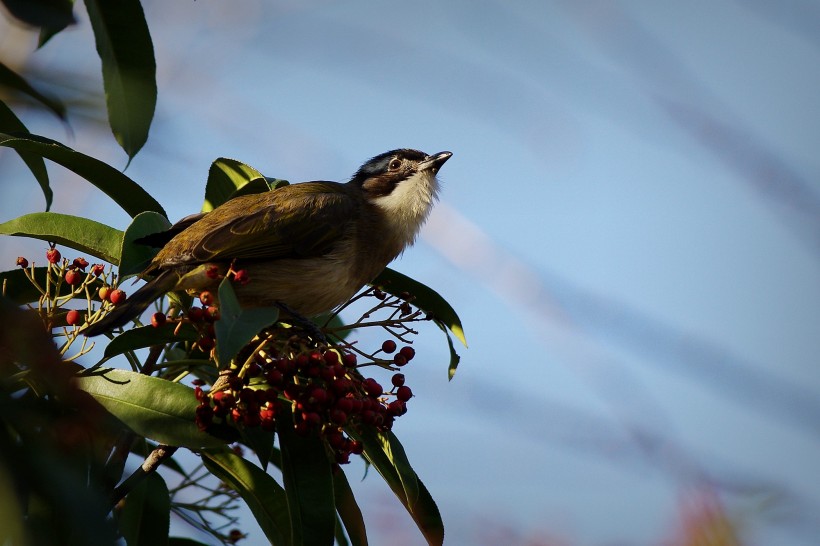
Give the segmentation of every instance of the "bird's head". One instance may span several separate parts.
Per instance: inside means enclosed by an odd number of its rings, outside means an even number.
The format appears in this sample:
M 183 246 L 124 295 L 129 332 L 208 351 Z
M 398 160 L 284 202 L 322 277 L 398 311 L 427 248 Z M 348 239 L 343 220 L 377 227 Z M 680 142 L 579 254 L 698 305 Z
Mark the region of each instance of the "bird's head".
M 364 163 L 349 182 L 361 188 L 366 201 L 382 211 L 389 225 L 406 237 L 408 243 L 412 242 L 428 215 L 439 191 L 439 183 L 436 176 L 440 168 L 453 154 L 448 151 L 428 155 L 421 151 L 409 149 L 397 149 L 379 155 Z

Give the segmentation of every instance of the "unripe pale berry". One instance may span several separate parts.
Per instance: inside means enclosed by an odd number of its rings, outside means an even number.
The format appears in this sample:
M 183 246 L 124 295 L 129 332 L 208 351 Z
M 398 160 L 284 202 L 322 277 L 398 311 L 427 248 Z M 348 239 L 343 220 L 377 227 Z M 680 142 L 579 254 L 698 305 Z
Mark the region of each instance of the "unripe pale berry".
M 98 293 L 101 301 L 108 301 L 110 300 L 110 296 L 112 292 L 113 291 L 111 287 L 107 286 L 104 286 L 99 289 Z

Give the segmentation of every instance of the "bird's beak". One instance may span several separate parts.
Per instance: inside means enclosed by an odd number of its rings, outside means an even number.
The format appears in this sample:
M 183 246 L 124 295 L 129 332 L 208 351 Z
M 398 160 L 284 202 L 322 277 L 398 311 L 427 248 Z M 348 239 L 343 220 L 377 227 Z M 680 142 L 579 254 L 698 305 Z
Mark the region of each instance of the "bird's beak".
M 445 162 L 453 155 L 452 152 L 444 151 L 428 156 L 425 160 L 419 164 L 419 170 L 425 170 L 430 169 L 435 174 Z

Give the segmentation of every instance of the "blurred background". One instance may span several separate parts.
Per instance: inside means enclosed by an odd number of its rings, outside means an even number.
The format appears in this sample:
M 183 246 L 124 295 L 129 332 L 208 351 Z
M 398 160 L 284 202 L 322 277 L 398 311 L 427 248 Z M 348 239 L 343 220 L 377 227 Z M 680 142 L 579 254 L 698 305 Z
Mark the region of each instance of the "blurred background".
M 143 1 L 157 54 L 159 101 L 150 139 L 126 170 L 165 206 L 172 221 L 200 209 L 209 164 L 220 155 L 242 160 L 270 176 L 296 181 L 319 179 L 346 180 L 366 158 L 399 146 L 455 153 L 442 170 L 443 195 L 418 244 L 393 266 L 438 290 L 460 312 L 469 344 L 454 380 L 447 381 L 448 346 L 437 327 L 423 327 L 415 345 L 418 356 L 405 372 L 416 396 L 394 429 L 443 514 L 448 545 L 661 545 L 706 544 L 815 545 L 820 534 L 820 106 L 820 4 L 809 0 L 694 2 L 527 1 L 309 2 L 169 2 Z M 37 34 L 0 17 L 0 60 L 24 74 L 37 88 L 67 102 L 69 127 L 36 108 L 16 109 L 29 129 L 124 169 L 127 161 L 107 127 L 99 63 L 83 5 L 76 4 L 78 23 L 35 52 Z M 374 544 L 417 545 L 424 539 L 380 477 L 354 462 L 347 469 Z M 51 164 L 56 212 L 85 215 L 123 230 L 130 219 L 92 186 Z M 0 150 L 0 221 L 44 209 L 42 193 L 18 156 Z M 3 269 L 12 269 L 17 255 L 38 256 L 45 243 L 0 237 Z M 265 542 L 250 515 L 242 520 L 247 545 Z

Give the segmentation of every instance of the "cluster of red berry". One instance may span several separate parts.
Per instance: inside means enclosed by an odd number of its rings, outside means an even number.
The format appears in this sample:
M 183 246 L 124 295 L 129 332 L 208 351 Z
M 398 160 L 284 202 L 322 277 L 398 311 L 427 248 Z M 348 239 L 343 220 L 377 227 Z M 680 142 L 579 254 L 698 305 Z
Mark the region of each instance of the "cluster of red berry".
M 240 370 L 232 370 L 222 388 L 206 393 L 198 385 L 195 393 L 200 404 L 196 411 L 196 421 L 201 430 L 206 430 L 215 423 L 231 422 L 235 425 L 273 430 L 285 404 L 291 406 L 293 426 L 296 433 L 302 435 L 320 433 L 339 464 L 347 463 L 351 454 L 361 454 L 362 444 L 346 435 L 345 428 L 356 429 L 363 425 L 373 426 L 381 430 L 390 430 L 396 418 L 406 413 L 408 400 L 412 397 L 412 391 L 405 384 L 405 374 L 397 373 L 392 376 L 392 389 L 388 392 L 373 378 L 366 378 L 360 373 L 356 355 L 336 348 L 318 349 L 294 349 L 292 339 L 281 344 L 279 350 L 259 351 L 251 362 Z M 411 347 L 403 347 L 392 362 L 406 364 L 415 354 Z M 395 351 L 396 343 L 389 339 L 382 345 Z

